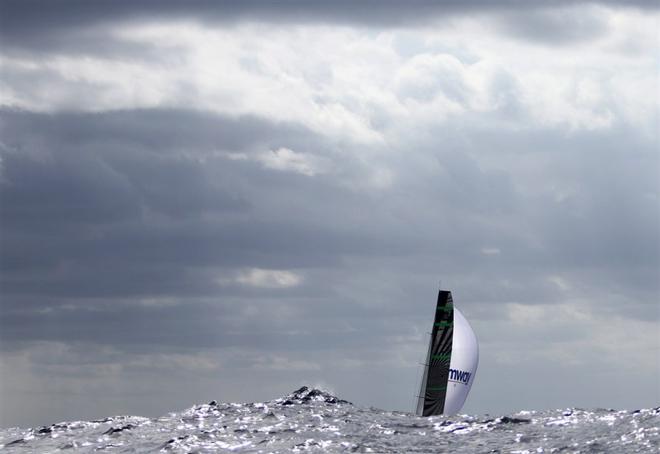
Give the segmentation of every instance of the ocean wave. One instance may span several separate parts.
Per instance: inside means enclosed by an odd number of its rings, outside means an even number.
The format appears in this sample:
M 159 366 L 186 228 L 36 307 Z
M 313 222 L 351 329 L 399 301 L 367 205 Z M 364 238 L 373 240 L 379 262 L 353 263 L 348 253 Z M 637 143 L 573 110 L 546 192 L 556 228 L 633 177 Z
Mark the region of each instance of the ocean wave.
M 90 421 L 73 421 L 26 429 L 16 428 L 0 429 L 0 450 L 7 452 L 56 452 L 64 450 L 71 452 L 179 452 L 183 453 L 242 452 L 482 452 L 499 453 L 566 452 L 574 453 L 619 452 L 656 453 L 660 451 L 660 407 L 632 411 L 571 409 L 544 411 L 525 411 L 496 417 L 470 415 L 419 417 L 409 413 L 360 407 L 320 389 L 303 387 L 272 401 L 249 403 L 219 403 L 214 401 L 160 417 L 118 416 Z

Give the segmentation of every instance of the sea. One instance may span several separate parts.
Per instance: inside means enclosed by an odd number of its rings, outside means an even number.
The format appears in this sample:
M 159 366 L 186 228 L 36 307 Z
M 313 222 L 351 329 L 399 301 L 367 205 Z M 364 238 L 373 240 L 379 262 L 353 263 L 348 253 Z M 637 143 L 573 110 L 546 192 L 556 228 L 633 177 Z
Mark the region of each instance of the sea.
M 0 451 L 10 453 L 98 453 L 219 453 L 228 452 L 251 453 L 284 453 L 297 452 L 322 453 L 345 452 L 401 453 L 660 453 L 660 407 L 636 410 L 590 409 L 571 408 L 546 411 L 522 411 L 502 416 L 470 415 L 419 417 L 409 413 L 369 408 L 362 408 L 322 390 L 303 386 L 288 395 L 270 401 L 254 403 L 221 403 L 214 401 L 160 417 L 118 416 L 89 421 L 68 421 L 40 427 L 0 429 Z

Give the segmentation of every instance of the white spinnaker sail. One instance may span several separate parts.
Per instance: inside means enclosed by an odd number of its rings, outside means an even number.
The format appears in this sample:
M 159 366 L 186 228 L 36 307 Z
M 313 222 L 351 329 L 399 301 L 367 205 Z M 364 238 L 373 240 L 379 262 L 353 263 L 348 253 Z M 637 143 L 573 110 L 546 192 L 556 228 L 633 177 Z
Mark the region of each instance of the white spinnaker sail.
M 450 371 L 445 400 L 443 414 L 450 415 L 458 413 L 463 406 L 470 390 L 478 367 L 479 353 L 478 342 L 475 334 L 469 323 L 456 307 L 454 307 L 454 322 L 453 341 L 450 365 Z

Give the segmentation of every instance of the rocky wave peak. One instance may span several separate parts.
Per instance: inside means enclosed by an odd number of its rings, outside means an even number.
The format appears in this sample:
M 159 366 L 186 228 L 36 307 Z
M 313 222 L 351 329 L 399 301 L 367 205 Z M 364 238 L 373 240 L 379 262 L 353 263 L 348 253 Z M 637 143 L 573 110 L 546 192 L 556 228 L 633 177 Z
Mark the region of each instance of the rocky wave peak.
M 351 402 L 341 399 L 323 390 L 315 388 L 311 388 L 303 385 L 302 387 L 294 391 L 288 395 L 280 399 L 277 399 L 275 402 L 281 405 L 305 404 L 313 402 L 319 402 L 329 404 L 347 404 L 352 405 Z

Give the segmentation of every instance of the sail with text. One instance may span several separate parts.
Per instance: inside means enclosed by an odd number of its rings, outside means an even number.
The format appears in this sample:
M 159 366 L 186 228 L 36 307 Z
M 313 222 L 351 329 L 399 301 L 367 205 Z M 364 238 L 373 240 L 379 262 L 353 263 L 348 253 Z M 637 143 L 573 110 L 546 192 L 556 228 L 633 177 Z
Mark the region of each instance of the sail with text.
M 478 363 L 478 345 L 476 335 L 467 321 L 463 316 L 454 306 L 451 291 L 439 290 L 432 330 L 425 362 L 420 391 L 417 399 L 416 414 L 421 416 L 448 415 L 457 413 L 462 407 L 472 386 Z

